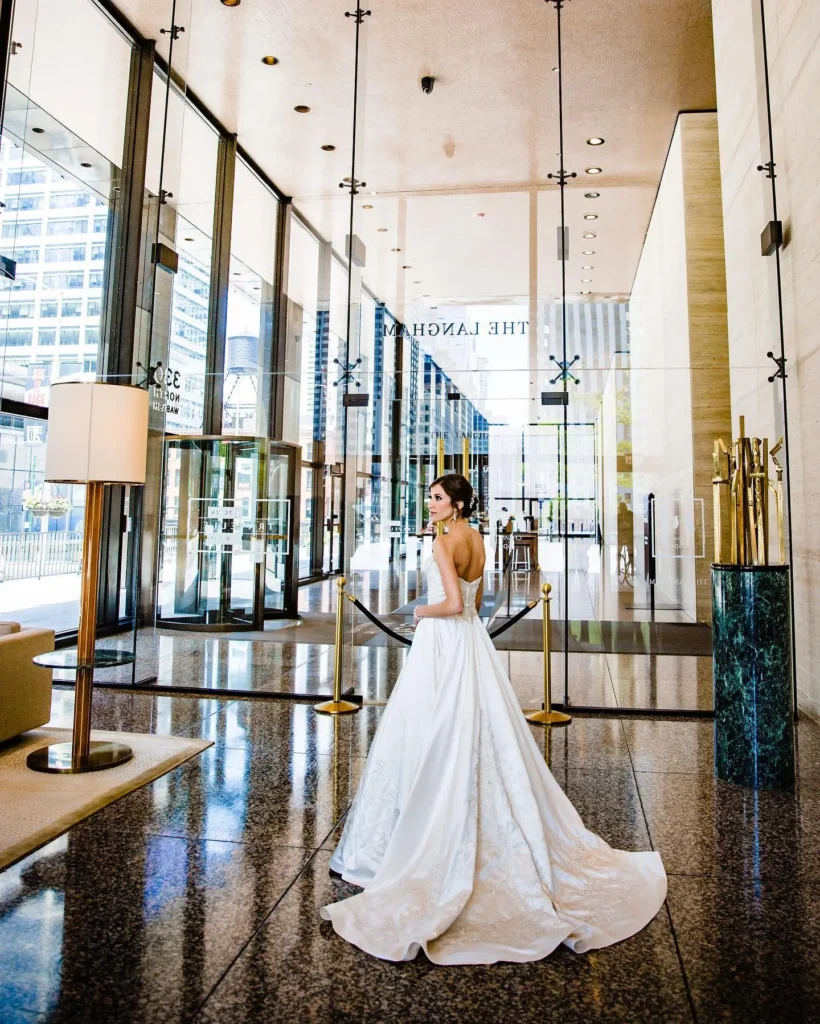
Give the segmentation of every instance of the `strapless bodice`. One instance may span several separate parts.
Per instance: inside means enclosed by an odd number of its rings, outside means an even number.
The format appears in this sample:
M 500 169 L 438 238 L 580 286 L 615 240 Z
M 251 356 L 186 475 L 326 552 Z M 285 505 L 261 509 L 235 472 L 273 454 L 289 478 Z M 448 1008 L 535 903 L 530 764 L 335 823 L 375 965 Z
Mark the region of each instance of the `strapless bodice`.
M 429 556 L 422 567 L 427 579 L 428 591 L 428 604 L 434 604 L 445 600 L 446 596 L 439 568 L 433 556 Z M 462 595 L 463 607 L 462 614 L 453 618 L 460 618 L 466 621 L 472 621 L 479 617 L 476 608 L 476 597 L 482 578 L 469 582 L 459 578 L 459 583 Z

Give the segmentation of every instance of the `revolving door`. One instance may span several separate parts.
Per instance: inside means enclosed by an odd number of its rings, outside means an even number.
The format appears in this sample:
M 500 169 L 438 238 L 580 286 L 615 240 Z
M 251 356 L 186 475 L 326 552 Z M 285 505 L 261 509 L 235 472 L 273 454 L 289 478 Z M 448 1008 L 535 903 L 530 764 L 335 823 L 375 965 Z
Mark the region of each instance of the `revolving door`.
M 297 617 L 298 602 L 298 520 L 293 511 L 299 508 L 298 484 L 302 450 L 296 445 L 259 438 L 187 436 L 166 438 L 164 487 L 157 620 L 163 628 L 222 631 L 263 629 L 265 619 Z

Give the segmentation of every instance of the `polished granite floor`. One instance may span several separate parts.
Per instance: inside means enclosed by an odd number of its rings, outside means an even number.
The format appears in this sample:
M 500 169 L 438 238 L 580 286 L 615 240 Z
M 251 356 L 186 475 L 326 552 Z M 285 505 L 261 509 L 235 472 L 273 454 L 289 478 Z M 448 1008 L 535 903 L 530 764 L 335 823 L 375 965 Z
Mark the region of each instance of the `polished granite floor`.
M 339 721 L 315 715 L 309 704 L 96 691 L 94 701 L 96 727 L 206 737 L 215 744 L 192 762 L 116 802 L 0 875 L 0 1022 L 37 1022 L 244 1024 L 248 1022 L 448 1022 L 639 1021 L 816 1021 L 820 995 L 820 895 L 815 859 L 820 848 L 820 727 L 804 720 L 798 728 L 799 782 L 794 791 L 757 793 L 718 783 L 713 778 L 711 721 L 579 716 L 564 730 L 532 730 L 554 773 L 590 828 L 623 849 L 659 849 L 669 875 L 668 903 L 645 931 L 620 945 L 580 956 L 563 949 L 537 964 L 442 968 L 422 959 L 399 966 L 374 960 L 342 941 L 318 917 L 318 907 L 353 890 L 328 876 L 328 863 L 382 709 L 375 704 Z M 53 725 L 69 724 L 74 699 L 70 688 L 55 688 Z

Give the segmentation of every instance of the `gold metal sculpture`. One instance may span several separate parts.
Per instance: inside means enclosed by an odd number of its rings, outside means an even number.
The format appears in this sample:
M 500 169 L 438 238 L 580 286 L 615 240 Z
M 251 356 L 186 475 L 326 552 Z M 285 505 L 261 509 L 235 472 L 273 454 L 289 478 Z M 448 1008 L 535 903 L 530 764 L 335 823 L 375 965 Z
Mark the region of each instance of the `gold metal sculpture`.
M 783 468 L 776 457 L 784 442 L 781 437 L 769 452 L 768 440 L 745 436 L 745 418 L 741 415 L 739 436 L 729 447 L 720 439 L 714 442 L 713 511 L 715 564 L 756 565 L 772 565 L 772 554 L 769 538 L 769 492 L 774 493 L 778 530 L 778 562 L 783 563 L 785 559 L 783 516 Z M 722 533 L 724 494 L 728 494 L 728 509 L 731 529 L 728 558 L 724 557 Z M 769 480 L 769 458 L 776 468 L 776 482 Z

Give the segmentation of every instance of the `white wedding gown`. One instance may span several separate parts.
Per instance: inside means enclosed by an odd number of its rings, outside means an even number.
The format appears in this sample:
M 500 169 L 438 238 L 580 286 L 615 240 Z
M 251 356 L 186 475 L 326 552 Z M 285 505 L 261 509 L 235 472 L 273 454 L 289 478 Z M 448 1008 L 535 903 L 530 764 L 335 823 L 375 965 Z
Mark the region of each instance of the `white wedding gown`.
M 529 730 L 506 673 L 474 606 L 478 584 L 460 581 L 465 609 L 459 617 L 422 618 L 391 698 L 385 708 L 341 840 L 331 859 L 331 868 L 365 891 L 321 909 L 338 934 L 375 957 L 396 961 L 412 959 L 421 948 L 437 964 L 486 964 L 498 961 L 527 962 L 545 957 L 562 942 L 578 953 L 621 941 L 645 927 L 662 907 L 666 893 L 666 877 L 659 853 L 616 851 L 588 830 L 552 775 Z M 426 564 L 430 604 L 445 599 L 440 573 L 432 557 Z

